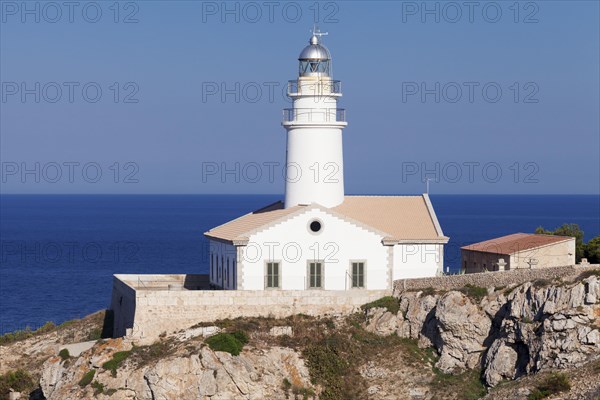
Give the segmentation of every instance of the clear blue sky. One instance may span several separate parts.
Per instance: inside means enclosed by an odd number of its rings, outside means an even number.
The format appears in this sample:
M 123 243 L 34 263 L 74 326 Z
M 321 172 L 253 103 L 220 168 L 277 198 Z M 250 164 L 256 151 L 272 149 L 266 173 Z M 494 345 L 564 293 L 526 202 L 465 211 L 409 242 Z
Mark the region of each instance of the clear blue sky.
M 342 80 L 344 96 L 340 106 L 346 108 L 349 125 L 344 134 L 346 192 L 354 194 L 403 194 L 424 192 L 421 170 L 430 169 L 431 193 L 599 194 L 600 190 L 599 59 L 599 3 L 595 1 L 554 1 L 520 2 L 477 2 L 472 11 L 461 2 L 362 2 L 273 2 L 271 11 L 265 3 L 178 1 L 121 2 L 117 12 L 113 1 L 81 2 L 72 10 L 47 6 L 42 2 L 26 2 L 33 15 L 23 9 L 23 3 L 2 1 L 1 47 L 1 126 L 2 193 L 283 193 L 281 169 L 285 159 L 285 130 L 281 127 L 282 109 L 290 106 L 280 93 L 285 82 L 297 76 L 297 56 L 309 39 L 309 30 L 315 20 L 329 35 L 324 39 L 333 56 L 335 78 Z M 240 183 L 232 174 L 203 176 L 203 165 L 233 168 L 240 162 Z M 239 104 L 233 96 L 208 95 L 205 90 L 223 85 L 231 89 L 239 82 Z M 439 83 L 439 103 L 434 95 L 409 94 L 408 90 L 433 89 Z M 268 181 L 269 168 L 263 163 L 277 163 L 274 182 Z M 261 166 L 263 176 L 255 183 L 255 163 Z M 97 87 L 103 91 L 99 101 L 92 102 Z M 269 99 L 268 86 L 275 86 L 275 99 Z M 33 92 L 22 97 L 22 84 Z M 462 88 L 462 97 L 456 101 L 456 87 Z M 73 85 L 73 102 L 69 98 L 68 85 Z M 22 175 L 23 167 L 39 171 Z M 503 94 L 493 103 L 498 86 Z M 475 88 L 470 102 L 468 84 Z M 59 100 L 55 86 L 63 87 Z M 421 9 L 425 3 L 434 14 Z M 81 91 L 87 83 L 87 98 Z

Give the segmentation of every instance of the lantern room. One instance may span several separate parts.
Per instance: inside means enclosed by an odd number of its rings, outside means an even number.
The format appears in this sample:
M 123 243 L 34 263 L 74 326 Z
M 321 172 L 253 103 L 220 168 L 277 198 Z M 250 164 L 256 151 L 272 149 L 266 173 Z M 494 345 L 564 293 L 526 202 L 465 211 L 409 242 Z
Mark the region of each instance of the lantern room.
M 299 57 L 299 77 L 331 77 L 331 56 L 329 50 L 323 45 L 319 43 L 319 36 L 323 34 L 319 32 L 313 32 L 313 34 L 308 45 L 302 51 Z

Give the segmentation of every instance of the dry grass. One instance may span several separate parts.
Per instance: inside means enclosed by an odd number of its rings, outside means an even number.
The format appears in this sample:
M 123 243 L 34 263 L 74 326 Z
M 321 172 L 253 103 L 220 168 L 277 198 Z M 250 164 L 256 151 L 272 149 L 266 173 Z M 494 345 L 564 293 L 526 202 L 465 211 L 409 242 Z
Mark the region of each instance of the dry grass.
M 24 329 L 5 334 L 0 337 L 0 346 L 5 346 L 32 338 L 36 338 L 41 337 L 47 334 L 56 333 L 59 343 L 68 343 L 95 340 L 106 337 L 109 330 L 105 325 L 107 317 L 106 311 L 100 311 L 85 317 L 79 320 L 73 320 L 67 321 L 59 325 L 57 325 L 52 322 L 48 322 L 41 327 L 35 330 L 27 327 Z M 112 333 L 112 326 L 110 330 Z

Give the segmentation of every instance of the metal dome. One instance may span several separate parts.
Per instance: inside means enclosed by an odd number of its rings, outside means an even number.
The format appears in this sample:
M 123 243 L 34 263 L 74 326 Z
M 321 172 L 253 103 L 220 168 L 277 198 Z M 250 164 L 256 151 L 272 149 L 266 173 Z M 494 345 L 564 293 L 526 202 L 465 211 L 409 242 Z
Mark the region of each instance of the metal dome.
M 329 50 L 324 46 L 320 44 L 317 35 L 313 35 L 310 40 L 310 44 L 303 49 L 299 56 L 298 60 L 331 60 L 331 56 Z

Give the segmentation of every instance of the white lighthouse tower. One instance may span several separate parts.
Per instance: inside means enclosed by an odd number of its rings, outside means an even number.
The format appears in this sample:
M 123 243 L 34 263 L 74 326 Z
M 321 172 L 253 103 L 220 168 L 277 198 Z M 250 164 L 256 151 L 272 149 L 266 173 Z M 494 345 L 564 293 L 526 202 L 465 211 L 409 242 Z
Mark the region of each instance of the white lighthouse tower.
M 299 78 L 288 83 L 288 95 L 293 101 L 293 108 L 284 110 L 284 119 L 282 124 L 287 131 L 285 208 L 316 203 L 329 208 L 339 205 L 344 201 L 344 176 L 342 138 L 342 129 L 348 125 L 345 119 L 345 110 L 337 108 L 338 98 L 342 96 L 340 82 L 332 79 L 332 62 L 329 50 L 320 42 L 320 38 L 326 34 L 314 29 L 308 46 L 303 49 L 299 57 Z

